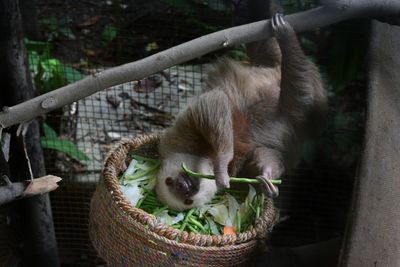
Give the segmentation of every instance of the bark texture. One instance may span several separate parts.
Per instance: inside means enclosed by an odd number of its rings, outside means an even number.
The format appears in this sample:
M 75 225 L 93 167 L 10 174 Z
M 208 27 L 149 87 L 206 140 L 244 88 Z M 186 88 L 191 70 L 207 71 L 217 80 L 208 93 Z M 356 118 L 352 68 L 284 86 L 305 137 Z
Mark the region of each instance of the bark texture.
M 18 1 L 12 0 L 0 0 L 0 30 L 1 34 L 0 41 L 0 107 L 14 105 L 28 100 L 35 96 L 27 63 L 27 59 L 23 41 L 23 33 Z M 43 195 L 34 197 L 18 201 L 12 208 L 12 217 L 17 219 L 11 223 L 15 226 L 19 225 L 15 232 L 23 237 L 21 245 L 23 249 L 23 261 L 26 266 L 59 266 L 57 247 L 55 238 L 54 229 L 49 197 L 47 193 Z M 40 138 L 38 121 L 34 121 L 29 127 L 26 139 L 26 147 L 31 161 L 34 177 L 44 176 L 45 170 L 43 155 L 39 140 Z M 25 180 L 31 176 L 28 171 L 21 138 L 17 138 L 14 131 L 12 139 L 11 150 L 11 155 L 9 160 L 11 176 L 17 179 L 11 182 L 18 182 L 17 180 Z M 12 131 L 16 129 L 9 129 Z
M 399 107 L 400 99 L 400 77 L 398 73 L 400 66 L 400 27 L 374 21 L 370 49 L 370 72 L 368 108 L 366 127 L 365 147 L 362 161 L 353 196 L 353 208 L 351 213 L 344 246 L 343 246 L 340 266 L 357 266 L 374 267 L 378 266 L 391 267 L 400 266 L 400 157 L 400 111 Z

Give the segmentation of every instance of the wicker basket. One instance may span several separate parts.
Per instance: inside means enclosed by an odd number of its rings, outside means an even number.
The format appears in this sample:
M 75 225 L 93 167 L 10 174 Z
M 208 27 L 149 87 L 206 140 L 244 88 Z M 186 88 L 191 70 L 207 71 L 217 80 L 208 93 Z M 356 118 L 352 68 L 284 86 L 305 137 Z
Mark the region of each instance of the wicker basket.
M 121 167 L 126 160 L 128 152 L 135 151 L 143 155 L 157 157 L 158 135 L 148 135 L 121 142 L 106 159 L 102 178 L 98 185 L 91 202 L 89 234 L 93 244 L 101 257 L 111 266 L 216 266 L 244 266 L 256 247 L 258 238 L 265 238 L 277 218 L 277 214 L 270 199 L 266 199 L 263 212 L 253 228 L 248 231 L 234 235 L 223 235 L 217 236 L 188 233 L 157 222 L 154 216 L 132 206 L 119 189 L 118 175 L 122 172 Z

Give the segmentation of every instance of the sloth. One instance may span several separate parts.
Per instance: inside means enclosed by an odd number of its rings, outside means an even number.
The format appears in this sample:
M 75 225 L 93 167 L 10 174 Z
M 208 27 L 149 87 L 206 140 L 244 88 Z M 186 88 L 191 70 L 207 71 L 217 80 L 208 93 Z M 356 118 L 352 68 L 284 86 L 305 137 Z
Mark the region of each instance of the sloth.
M 326 93 L 322 84 L 320 74 L 316 66 L 306 58 L 293 29 L 280 13 L 271 18 L 271 28 L 275 36 L 265 41 L 259 41 L 248 45 L 248 52 L 252 65 L 246 64 L 223 58 L 210 70 L 203 93 L 191 102 L 177 117 L 173 125 L 161 134 L 159 148 L 162 164 L 156 181 L 156 192 L 159 200 L 171 208 L 179 211 L 201 206 L 209 202 L 220 188 L 229 188 L 229 176 L 245 173 L 247 177 L 258 177 L 267 196 L 275 198 L 278 194 L 278 188 L 270 182 L 278 177 L 298 163 L 300 146 L 326 105 Z M 215 180 L 196 178 L 188 175 L 180 168 L 183 162 L 188 168 L 198 172 L 215 175 Z

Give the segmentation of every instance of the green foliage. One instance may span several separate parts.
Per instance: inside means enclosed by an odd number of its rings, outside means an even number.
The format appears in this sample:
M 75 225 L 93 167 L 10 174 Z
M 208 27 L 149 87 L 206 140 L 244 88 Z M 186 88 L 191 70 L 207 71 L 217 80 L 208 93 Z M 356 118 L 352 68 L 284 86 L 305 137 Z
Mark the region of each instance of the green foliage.
M 164 0 L 164 2 L 173 7 L 187 14 L 193 14 L 198 13 L 199 9 L 203 7 L 209 8 L 211 10 L 219 12 L 225 12 L 229 13 L 231 10 L 231 6 L 227 3 L 230 3 L 228 1 L 220 0 L 194 0 L 190 1 L 184 0 Z
M 112 41 L 117 37 L 118 33 L 118 32 L 117 28 L 110 24 L 107 24 L 104 28 L 102 34 L 102 38 L 106 43 L 110 43 Z
M 50 57 L 51 44 L 47 42 L 32 41 L 27 39 L 26 38 L 25 43 L 29 56 L 29 63 L 35 86 L 40 93 L 45 93 L 58 88 L 75 81 L 84 78 L 84 75 L 71 67 L 63 64 L 57 59 Z M 84 153 L 78 149 L 74 143 L 68 140 L 60 139 L 55 131 L 47 124 L 43 122 L 44 137 L 41 137 L 41 143 L 43 148 L 52 149 L 64 153 L 77 160 L 89 160 L 90 158 Z
M 52 44 L 49 42 L 35 41 L 25 38 L 24 42 L 25 42 L 26 49 L 29 51 L 34 51 L 41 54 L 48 56 L 50 56 L 50 51 L 52 48 Z
M 65 37 L 69 40 L 75 40 L 76 38 L 71 29 L 68 25 L 71 23 L 71 19 L 66 18 L 58 19 L 56 17 L 52 16 L 51 17 L 44 19 L 40 20 L 39 23 L 42 26 L 47 28 L 49 33 L 48 36 L 48 41 L 52 41 L 61 37 Z
M 249 59 L 244 45 L 239 45 L 241 46 L 238 46 L 229 51 L 231 57 L 239 61 L 248 61 Z
M 206 0 L 208 1 L 203 1 L 210 9 L 221 12 L 230 12 L 231 7 L 227 4 L 229 3 L 228 1 L 218 0 Z M 199 0 L 198 2 L 200 2 Z
M 185 20 L 185 21 L 187 24 L 192 26 L 193 27 L 199 28 L 204 30 L 207 32 L 213 32 L 218 30 L 218 27 L 216 26 L 210 25 L 193 17 L 190 17 Z
M 48 124 L 44 123 L 43 124 L 43 129 L 45 137 L 51 139 L 57 139 L 58 137 L 57 133 L 55 132 L 57 131 L 53 131 L 55 130 L 51 128 Z
M 151 52 L 155 50 L 158 50 L 159 48 L 158 44 L 156 43 L 158 42 L 151 42 L 150 44 L 149 42 L 145 48 L 146 53 L 147 52 Z
M 50 57 L 51 44 L 44 42 L 33 41 L 26 39 L 25 41 L 26 47 L 28 51 L 29 57 L 29 63 L 33 77 L 34 82 L 35 86 L 40 93 L 45 93 L 61 87 L 67 84 L 85 78 L 81 73 L 69 66 L 64 65 L 57 59 Z
M 225 13 L 222 15 L 231 15 L 233 7 L 229 4 L 230 2 L 222 0 L 193 0 L 189 1 L 185 0 L 164 0 L 168 5 L 182 12 L 188 16 L 185 18 L 185 22 L 191 27 L 204 30 L 207 32 L 212 32 L 216 31 L 221 27 L 212 25 L 208 23 L 199 19 L 200 14 L 204 13 L 204 10 L 208 10 L 214 12 L 221 13 Z
M 68 140 L 60 139 L 57 134 L 50 126 L 45 123 L 43 123 L 43 125 L 44 137 L 41 137 L 41 144 L 43 148 L 56 150 L 60 152 L 64 153 L 73 158 L 77 160 L 81 160 L 85 161 L 90 159 L 84 152 L 80 151 L 74 143 Z

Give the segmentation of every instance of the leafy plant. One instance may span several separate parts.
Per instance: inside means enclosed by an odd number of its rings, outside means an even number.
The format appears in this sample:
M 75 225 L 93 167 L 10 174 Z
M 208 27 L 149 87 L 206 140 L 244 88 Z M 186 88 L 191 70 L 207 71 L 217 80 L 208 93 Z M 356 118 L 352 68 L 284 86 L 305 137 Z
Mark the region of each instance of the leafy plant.
M 40 93 L 45 93 L 61 87 L 69 83 L 71 83 L 84 78 L 83 74 L 71 67 L 63 64 L 57 59 L 51 57 L 50 53 L 52 45 L 47 42 L 32 41 L 27 39 L 26 38 L 25 42 L 29 55 L 29 63 L 33 77 L 34 82 L 35 86 Z
M 59 38 L 63 36 L 70 40 L 75 40 L 76 38 L 71 29 L 68 25 L 71 23 L 71 19 L 66 18 L 58 19 L 56 17 L 52 16 L 51 17 L 44 19 L 40 20 L 39 23 L 40 24 L 45 27 L 49 29 L 48 40 L 52 41 Z
M 247 56 L 246 50 L 244 45 L 241 45 L 234 48 L 229 52 L 231 57 L 237 60 L 242 61 L 248 61 L 249 59 L 248 54 Z
M 112 24 L 107 24 L 104 28 L 102 34 L 102 39 L 107 43 L 109 43 L 114 40 L 117 36 L 118 32 L 117 28 L 111 25 Z
M 72 142 L 68 140 L 60 139 L 57 134 L 48 124 L 44 123 L 43 124 L 44 137 L 41 137 L 41 144 L 43 148 L 56 150 L 65 154 L 77 160 L 88 160 L 90 159 L 85 153 L 78 149 L 76 145 Z
M 187 16 L 184 21 L 191 27 L 193 27 L 205 30 L 207 32 L 212 32 L 218 30 L 221 26 L 210 25 L 210 24 L 198 18 L 197 14 L 198 15 L 203 13 L 205 9 L 212 12 L 230 14 L 232 13 L 232 8 L 228 1 L 220 0 L 194 0 L 190 1 L 184 0 L 164 0 L 168 5 L 182 12 Z

